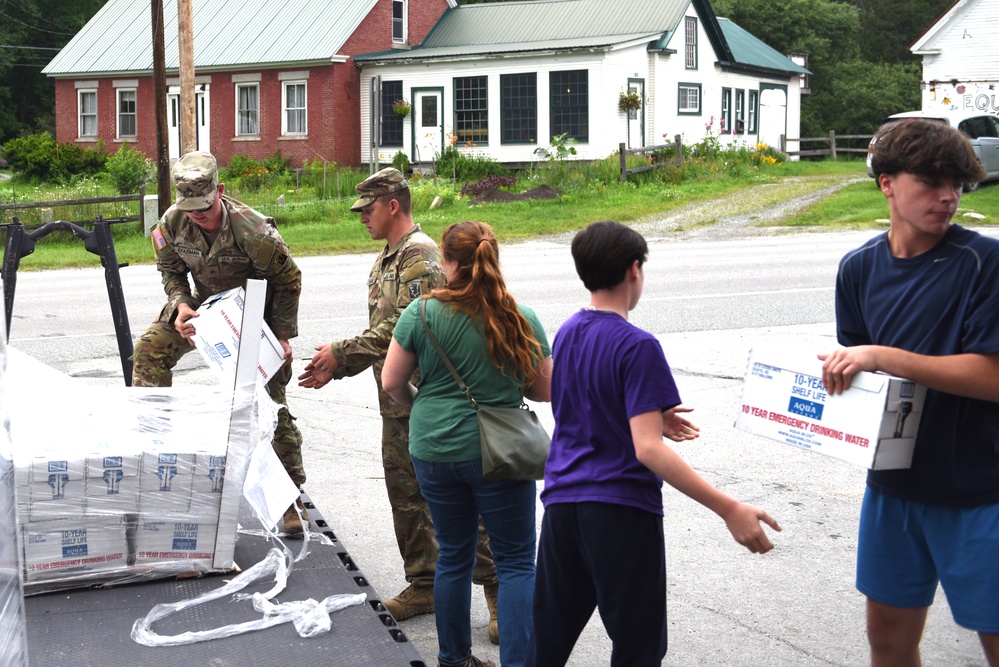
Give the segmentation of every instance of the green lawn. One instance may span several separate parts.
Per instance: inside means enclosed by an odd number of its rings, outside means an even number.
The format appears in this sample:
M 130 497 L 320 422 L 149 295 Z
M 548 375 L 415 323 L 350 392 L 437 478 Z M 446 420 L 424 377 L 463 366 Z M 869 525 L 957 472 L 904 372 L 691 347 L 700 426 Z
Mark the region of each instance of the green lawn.
M 521 192 L 551 181 L 564 193 L 557 199 L 504 202 L 476 205 L 460 195 L 460 187 L 440 179 L 415 178 L 410 182 L 414 195 L 414 218 L 433 238 L 439 238 L 446 225 L 471 218 L 491 224 L 501 242 L 523 240 L 577 230 L 594 221 L 605 219 L 632 222 L 667 213 L 681 206 L 726 195 L 739 190 L 790 178 L 812 180 L 820 187 L 843 178 L 864 177 L 864 162 L 857 160 L 794 162 L 759 168 L 719 161 L 687 174 L 676 184 L 657 172 L 645 172 L 634 182 L 618 183 L 608 165 L 600 163 L 585 168 L 565 167 L 558 174 L 541 172 L 521 176 L 512 192 Z M 383 245 L 370 239 L 356 214 L 348 210 L 354 198 L 319 200 L 302 191 L 291 189 L 230 193 L 276 219 L 282 234 L 296 256 L 376 251 Z M 871 179 L 850 185 L 782 222 L 768 224 L 831 229 L 878 227 L 887 215 L 886 201 Z M 85 251 L 81 242 L 59 230 L 39 241 L 35 252 L 20 261 L 22 270 L 99 266 L 99 258 Z M 94 181 L 85 181 L 71 189 L 0 185 L 0 200 L 39 201 L 108 195 Z M 114 225 L 115 249 L 120 263 L 139 264 L 153 262 L 152 246 L 142 233 L 141 222 Z M 973 220 L 977 224 L 990 224 L 999 219 L 999 185 L 987 185 L 963 198 L 962 209 L 971 209 L 986 216 L 985 221 Z M 84 220 L 95 213 L 61 206 L 55 210 L 55 219 Z M 136 204 L 103 206 L 99 213 L 106 217 L 135 214 Z M 25 225 L 38 225 L 37 212 L 23 211 Z M 431 211 L 430 204 L 438 195 L 444 203 Z M 276 205 L 277 196 L 285 195 L 285 206 Z M 802 185 L 787 188 L 797 194 Z

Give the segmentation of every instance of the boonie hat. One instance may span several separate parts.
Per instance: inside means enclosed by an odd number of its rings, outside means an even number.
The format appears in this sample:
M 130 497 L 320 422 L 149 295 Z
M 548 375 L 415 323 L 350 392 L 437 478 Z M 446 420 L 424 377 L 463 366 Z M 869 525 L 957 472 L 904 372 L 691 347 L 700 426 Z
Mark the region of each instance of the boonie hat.
M 355 187 L 360 197 L 351 207 L 351 211 L 357 212 L 380 197 L 408 188 L 408 184 L 404 176 L 399 170 L 390 167 L 380 170 Z
M 185 211 L 201 210 L 211 206 L 218 194 L 218 187 L 219 183 L 217 161 L 211 153 L 197 151 L 187 153 L 176 162 L 173 168 L 173 176 L 177 192 L 177 199 L 174 205 L 179 209 Z

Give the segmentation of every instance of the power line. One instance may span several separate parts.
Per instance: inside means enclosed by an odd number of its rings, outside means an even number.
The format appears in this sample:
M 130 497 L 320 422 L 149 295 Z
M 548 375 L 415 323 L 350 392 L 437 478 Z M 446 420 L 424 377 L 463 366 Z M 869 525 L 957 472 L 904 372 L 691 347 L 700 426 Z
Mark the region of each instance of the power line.
M 56 47 L 42 47 L 23 45 L 0 45 L 0 48 L 15 49 L 45 50 L 50 51 L 59 51 L 63 49 Z
M 23 22 L 7 14 L 0 12 L 0 16 L 4 17 L 31 29 L 51 34 L 67 36 L 73 36 L 77 33 L 71 33 L 49 30 Z

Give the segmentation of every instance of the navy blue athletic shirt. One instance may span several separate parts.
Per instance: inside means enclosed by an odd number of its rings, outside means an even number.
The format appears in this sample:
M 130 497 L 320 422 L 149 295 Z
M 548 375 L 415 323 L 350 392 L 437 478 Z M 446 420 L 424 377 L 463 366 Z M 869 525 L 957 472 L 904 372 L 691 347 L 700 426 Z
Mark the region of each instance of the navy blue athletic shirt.
M 963 353 L 999 353 L 999 242 L 954 224 L 936 247 L 914 258 L 896 258 L 890 253 L 886 234 L 881 234 L 845 256 L 840 264 L 836 290 L 837 337 L 842 346 L 873 344 L 899 348 L 926 355 L 942 356 Z M 868 485 L 887 494 L 920 503 L 965 506 L 999 502 L 999 404 L 928 390 L 910 470 L 868 471 Z

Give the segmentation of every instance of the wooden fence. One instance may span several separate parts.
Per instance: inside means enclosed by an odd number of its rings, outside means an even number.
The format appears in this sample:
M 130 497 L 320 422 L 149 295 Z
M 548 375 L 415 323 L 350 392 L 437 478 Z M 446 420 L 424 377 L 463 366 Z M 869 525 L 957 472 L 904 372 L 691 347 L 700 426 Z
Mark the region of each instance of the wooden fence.
M 866 154 L 869 141 L 874 136 L 870 134 L 862 135 L 837 135 L 835 131 L 830 131 L 828 136 L 808 138 L 787 138 L 781 134 L 778 149 L 789 156 L 829 156 L 835 160 L 840 153 L 861 153 Z M 821 148 L 793 151 L 787 151 L 787 145 L 792 142 L 798 142 L 800 149 L 804 143 L 826 143 L 826 148 Z M 863 146 L 856 146 L 857 140 L 863 140 Z
M 26 209 L 53 208 L 59 207 L 134 201 L 138 202 L 138 214 L 129 216 L 105 219 L 109 222 L 117 223 L 138 221 L 143 219 L 143 202 L 147 191 L 144 183 L 137 194 L 76 199 L 70 200 L 59 200 L 44 202 L 26 202 L 0 205 L 0 215 L 7 211 L 14 211 Z M 88 221 L 75 221 L 93 224 L 93 217 Z M 42 222 L 50 222 L 43 219 Z M 0 224 L 4 224 L 1 219 Z
M 671 161 L 657 159 L 655 152 L 664 149 L 675 148 L 675 154 L 672 164 L 681 164 L 683 160 L 683 147 L 681 141 L 681 135 L 676 134 L 673 143 L 629 149 L 624 142 L 619 144 L 620 167 L 620 182 L 626 182 L 628 175 L 662 168 L 670 165 Z M 627 155 L 649 155 L 650 163 L 639 167 L 627 168 Z

